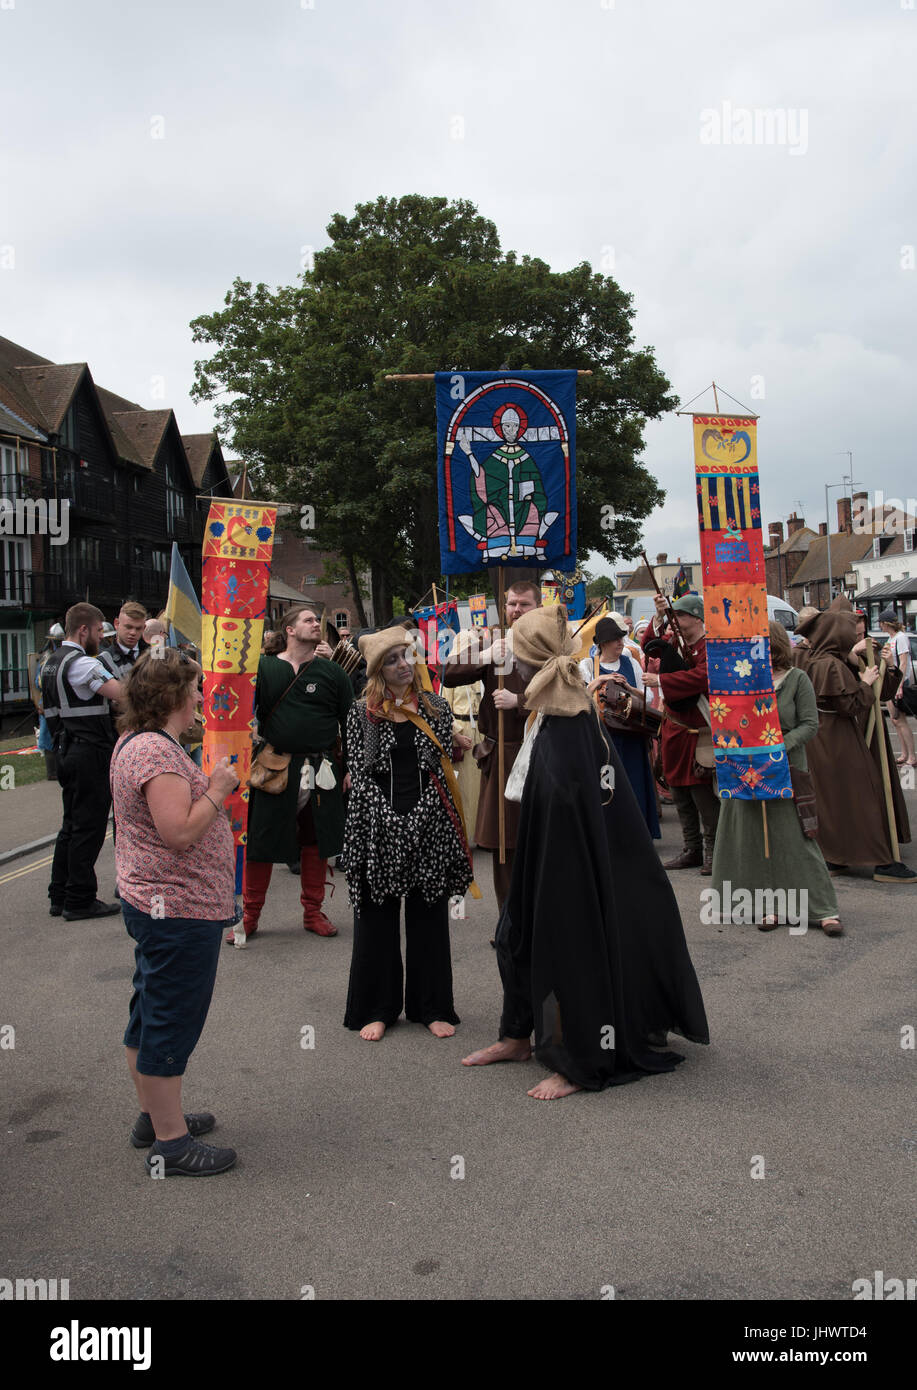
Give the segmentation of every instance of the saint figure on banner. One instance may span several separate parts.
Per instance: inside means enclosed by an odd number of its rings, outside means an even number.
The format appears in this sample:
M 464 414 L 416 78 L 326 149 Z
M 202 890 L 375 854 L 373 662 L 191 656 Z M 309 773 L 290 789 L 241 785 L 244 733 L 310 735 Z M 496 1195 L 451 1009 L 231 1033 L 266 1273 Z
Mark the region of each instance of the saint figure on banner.
M 530 557 L 537 562 L 543 557 L 546 533 L 559 514 L 547 509 L 547 498 L 540 470 L 521 442 L 528 424 L 524 410 L 514 402 L 506 402 L 494 413 L 492 422 L 495 434 L 501 442 L 483 461 L 477 459 L 472 448 L 473 428 L 460 428 L 457 432 L 457 442 L 468 458 L 471 466 L 471 513 L 458 516 L 458 520 L 469 534 L 484 544 L 484 562 L 511 557 Z

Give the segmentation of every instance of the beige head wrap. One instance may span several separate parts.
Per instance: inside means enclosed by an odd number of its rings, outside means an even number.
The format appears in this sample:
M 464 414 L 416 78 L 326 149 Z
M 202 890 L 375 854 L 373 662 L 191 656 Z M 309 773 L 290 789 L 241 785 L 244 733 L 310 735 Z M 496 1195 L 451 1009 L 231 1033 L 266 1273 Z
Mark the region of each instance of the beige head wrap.
M 568 633 L 564 609 L 556 604 L 528 611 L 517 619 L 512 628 L 512 646 L 515 657 L 537 670 L 528 685 L 524 697 L 526 707 L 549 715 L 574 716 L 584 710 L 593 711 L 593 706 L 577 663 L 571 655 L 576 646 Z

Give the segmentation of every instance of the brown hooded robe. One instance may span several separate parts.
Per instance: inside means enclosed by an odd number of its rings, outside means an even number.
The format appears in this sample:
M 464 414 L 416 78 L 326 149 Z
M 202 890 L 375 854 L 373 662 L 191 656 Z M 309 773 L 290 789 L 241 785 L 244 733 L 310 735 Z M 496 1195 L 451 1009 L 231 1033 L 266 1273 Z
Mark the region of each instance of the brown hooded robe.
M 819 734 L 807 744 L 808 765 L 815 784 L 818 819 L 817 841 L 828 863 L 878 865 L 893 862 L 880 760 L 878 739 L 874 733 L 871 746 L 866 745 L 865 733 L 869 712 L 874 704 L 873 688 L 859 679 L 846 659 L 856 640 L 856 617 L 848 600 L 838 597 L 827 610 L 803 622 L 798 631 L 808 640 L 808 648 L 797 648 L 797 661 L 810 679 L 815 690 L 819 715 Z M 893 760 L 889 768 L 899 843 L 910 842 L 909 822 Z

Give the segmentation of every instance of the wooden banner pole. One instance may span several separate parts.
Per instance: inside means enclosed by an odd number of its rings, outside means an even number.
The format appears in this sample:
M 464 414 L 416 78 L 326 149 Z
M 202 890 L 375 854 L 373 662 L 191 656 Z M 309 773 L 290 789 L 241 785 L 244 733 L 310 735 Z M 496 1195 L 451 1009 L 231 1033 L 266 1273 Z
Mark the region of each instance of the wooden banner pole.
M 761 803 L 763 828 L 764 842 L 764 858 L 770 858 L 769 841 L 768 826 L 766 810 L 767 802 L 762 800 Z
M 892 795 L 886 745 L 882 723 L 881 694 L 881 680 L 877 679 L 873 684 L 874 710 L 876 721 L 876 728 L 890 839 L 894 861 L 899 861 L 900 854 Z M 875 664 L 872 637 L 866 636 L 866 651 L 867 667 Z
M 498 708 L 498 804 L 499 860 L 500 864 L 506 863 L 505 801 L 504 797 L 505 779 L 504 710 Z M 500 565 L 498 571 L 498 630 L 504 641 L 506 636 L 504 624 L 505 602 L 505 579 L 504 566 Z M 504 677 L 501 671 L 497 678 L 497 687 L 501 692 L 504 688 Z
M 425 373 L 388 373 L 384 374 L 384 380 L 389 381 L 423 381 L 435 379 L 436 373 L 429 372 Z M 592 375 L 592 369 L 577 369 L 577 376 Z

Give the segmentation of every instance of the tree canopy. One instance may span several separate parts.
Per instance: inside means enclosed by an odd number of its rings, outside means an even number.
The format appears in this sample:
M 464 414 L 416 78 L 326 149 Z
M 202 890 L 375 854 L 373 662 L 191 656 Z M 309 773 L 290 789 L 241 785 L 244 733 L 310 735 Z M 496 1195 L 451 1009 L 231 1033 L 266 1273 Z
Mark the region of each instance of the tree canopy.
M 315 542 L 343 556 L 358 600 L 358 571 L 369 569 L 377 622 L 390 616 L 393 597 L 416 601 L 439 574 L 435 399 L 432 382 L 386 383 L 385 372 L 591 368 L 594 374 L 579 380 L 577 412 L 577 493 L 580 555 L 596 550 L 609 561 L 635 553 L 642 521 L 665 497 L 641 462 L 644 423 L 677 405 L 650 349 L 634 348 L 632 296 L 585 263 L 558 273 L 541 260 L 501 250 L 496 227 L 468 202 L 411 195 L 358 205 L 353 216 L 334 215 L 327 229 L 330 241 L 295 285 L 272 289 L 236 278 L 221 310 L 192 320 L 194 340 L 214 347 L 211 357 L 196 363 L 193 398 L 215 401 L 219 424 L 256 479 L 278 499 L 315 507 Z M 480 575 L 463 588 L 481 587 Z

